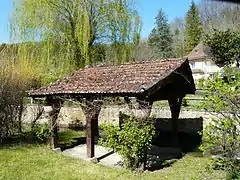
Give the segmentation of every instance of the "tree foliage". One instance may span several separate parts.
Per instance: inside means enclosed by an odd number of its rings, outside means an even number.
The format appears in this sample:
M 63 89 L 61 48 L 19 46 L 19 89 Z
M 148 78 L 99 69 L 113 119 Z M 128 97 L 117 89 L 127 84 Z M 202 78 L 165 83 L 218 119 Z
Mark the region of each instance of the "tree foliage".
M 232 31 L 230 30 L 224 31 L 214 30 L 214 33 L 211 35 L 206 35 L 205 41 L 209 46 L 214 57 L 214 60 L 217 65 L 221 67 L 225 65 L 230 65 L 234 63 L 239 63 L 240 53 L 240 34 Z
M 224 158 L 224 168 L 231 172 L 239 172 L 239 161 L 237 166 L 234 164 L 236 163 L 235 159 L 238 155 L 240 148 L 240 84 L 240 73 L 238 69 L 231 69 L 227 68 L 229 69 L 225 69 L 224 76 L 223 80 L 216 76 L 215 78 L 208 80 L 204 87 L 206 89 L 204 93 L 206 99 L 201 106 L 206 110 L 214 114 L 217 117 L 213 119 L 206 126 L 203 132 L 203 143 L 201 148 L 206 152 L 217 155 Z
M 204 31 L 207 33 L 211 33 L 216 29 L 220 30 L 221 31 L 225 31 L 229 29 L 236 31 L 238 31 L 240 26 L 240 5 L 237 3 L 233 3 L 221 1 L 200 0 L 199 5 L 199 9 L 201 18 L 203 25 Z
M 38 77 L 35 71 L 30 64 L 26 63 L 19 62 L 15 64 L 13 63 L 8 63 L 8 64 L 0 67 L 0 85 L 1 83 L 0 90 L 0 144 L 2 139 L 14 134 L 21 132 L 22 128 L 22 113 L 24 106 L 24 98 L 26 95 L 26 90 L 32 87 L 33 88 L 39 85 Z
M 155 23 L 156 27 L 152 30 L 150 35 L 149 38 L 149 45 L 152 47 L 159 58 L 163 58 L 172 57 L 173 55 L 172 43 L 173 43 L 172 35 L 170 30 L 170 26 L 168 23 L 167 18 L 163 10 L 161 9 L 160 9 L 155 19 Z
M 201 22 L 198 8 L 194 2 L 192 0 L 192 2 L 188 11 L 186 15 L 186 25 L 185 30 L 186 48 L 185 46 L 186 53 L 187 53 L 191 52 L 193 48 L 199 44 L 201 40 L 202 34 L 203 31 Z
M 173 36 L 173 45 L 174 57 L 178 57 L 176 58 L 183 57 L 185 54 L 185 40 L 184 42 L 185 36 L 184 37 L 185 27 L 185 23 L 184 19 L 180 18 L 175 18 L 171 24 L 171 28 Z
M 149 46 L 148 41 L 146 40 L 141 40 L 138 45 L 135 46 L 132 50 L 132 57 L 133 61 L 141 61 L 152 60 L 156 60 L 158 57 L 156 53 L 155 53 L 153 48 Z
M 111 44 L 111 47 L 116 55 L 114 56 L 112 61 L 119 62 L 126 61 L 129 53 L 129 44 L 133 44 L 139 42 L 140 24 L 140 19 L 134 7 L 133 1 L 129 0 L 118 0 L 114 1 L 110 0 L 57 0 L 15 0 L 16 7 L 13 15 L 11 33 L 14 42 L 22 42 L 20 47 L 23 52 L 19 55 L 21 59 L 26 59 L 32 61 L 40 67 L 42 67 L 43 75 L 50 77 L 50 81 L 77 68 L 81 68 L 87 65 L 96 63 L 95 60 L 98 61 L 100 56 L 106 54 L 107 44 Z M 104 46 L 104 51 L 101 50 Z
M 124 160 L 124 165 L 128 168 L 135 170 L 141 166 L 145 162 L 147 150 L 151 147 L 151 143 L 153 135 L 155 134 L 155 130 L 154 125 L 151 121 L 144 119 L 139 119 L 133 116 L 127 119 L 126 119 L 121 128 L 116 126 L 108 125 L 105 126 L 104 129 L 106 132 L 106 140 L 101 139 L 100 144 L 106 147 L 111 148 L 118 153 L 123 156 Z

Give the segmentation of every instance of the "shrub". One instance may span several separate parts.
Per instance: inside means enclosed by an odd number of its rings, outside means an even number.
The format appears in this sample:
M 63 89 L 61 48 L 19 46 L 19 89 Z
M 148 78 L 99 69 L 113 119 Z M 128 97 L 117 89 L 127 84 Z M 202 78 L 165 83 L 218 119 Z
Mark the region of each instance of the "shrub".
M 234 120 L 230 119 L 223 119 L 219 118 L 221 119 L 212 119 L 210 123 L 206 126 L 202 134 L 203 136 L 203 143 L 201 146 L 201 150 L 202 150 L 206 153 L 213 154 L 217 154 L 227 158 L 234 158 L 237 154 L 239 150 L 239 140 L 240 142 L 239 130 L 236 129 L 236 125 Z
M 32 69 L 30 63 L 23 63 L 20 59 L 17 63 L 10 61 L 5 65 L 0 67 L 0 124 L 0 144 L 3 139 L 8 137 L 17 133 L 21 133 L 22 129 L 22 113 L 24 106 L 24 98 L 26 95 L 26 90 L 38 86 L 38 79 L 36 75 L 36 70 Z
M 114 149 L 114 151 L 122 155 L 124 161 L 124 165 L 128 168 L 135 170 L 140 167 L 144 164 L 146 160 L 147 150 L 151 147 L 152 143 L 151 143 L 153 136 L 155 133 L 154 125 L 152 121 L 150 120 L 139 119 L 133 116 L 130 116 L 130 117 L 126 119 L 121 128 L 116 126 L 110 125 L 105 125 L 103 128 L 106 134 L 106 140 L 100 139 L 99 144 L 100 144 L 106 147 Z
M 235 162 L 237 156 L 240 150 L 240 86 L 240 72 L 236 69 L 225 69 L 224 78 L 220 79 L 217 76 L 205 83 L 205 95 L 206 101 L 203 101 L 201 105 L 202 108 L 216 116 L 216 118 L 211 120 L 211 121 L 205 128 L 203 132 L 203 144 L 201 145 L 201 149 L 205 153 L 216 154 L 225 160 L 216 162 L 223 165 L 221 166 L 231 174 L 235 174 L 235 166 L 232 166 Z
M 226 178 L 227 180 L 238 179 L 240 178 L 240 160 L 236 159 L 217 158 L 213 158 L 215 159 L 212 159 L 212 164 L 211 162 L 210 168 L 216 170 L 227 170 L 227 176 Z
M 31 131 L 33 135 L 36 139 L 38 142 L 42 142 L 45 143 L 49 141 L 51 134 L 52 136 L 52 132 L 51 130 L 47 124 L 42 124 L 44 125 L 38 125 L 34 126 L 34 127 Z

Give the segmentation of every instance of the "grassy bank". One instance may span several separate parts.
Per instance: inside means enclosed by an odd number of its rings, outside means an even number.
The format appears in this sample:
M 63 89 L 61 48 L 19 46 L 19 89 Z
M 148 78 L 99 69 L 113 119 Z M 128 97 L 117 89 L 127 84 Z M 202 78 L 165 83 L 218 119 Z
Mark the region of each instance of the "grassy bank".
M 170 167 L 152 172 L 146 172 L 142 174 L 136 174 L 124 169 L 109 168 L 104 166 L 83 161 L 73 159 L 51 151 L 46 145 L 18 145 L 16 146 L 6 146 L 0 148 L 0 179 L 8 180 L 9 179 L 48 179 L 55 179 L 59 180 L 64 179 L 84 179 L 88 180 L 97 179 L 115 179 L 134 179 L 138 180 L 145 179 L 149 179 L 153 180 L 158 179 L 174 179 L 172 180 L 181 179 L 200 179 L 198 180 L 207 179 L 224 179 L 224 172 L 220 171 L 209 171 L 206 167 L 210 162 L 208 158 L 199 157 L 192 154 L 185 155 L 185 156 Z

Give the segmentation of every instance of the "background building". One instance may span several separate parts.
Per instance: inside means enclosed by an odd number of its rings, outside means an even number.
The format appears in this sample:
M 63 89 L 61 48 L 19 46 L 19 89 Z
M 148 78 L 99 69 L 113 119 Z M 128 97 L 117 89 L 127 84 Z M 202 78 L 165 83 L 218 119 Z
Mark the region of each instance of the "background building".
M 211 55 L 210 49 L 208 46 L 203 44 L 204 43 L 200 43 L 187 55 L 192 71 L 194 80 L 198 80 L 202 78 L 207 79 L 205 78 L 211 77 L 217 72 L 221 72 L 222 68 L 219 67 L 214 63 L 212 53 Z

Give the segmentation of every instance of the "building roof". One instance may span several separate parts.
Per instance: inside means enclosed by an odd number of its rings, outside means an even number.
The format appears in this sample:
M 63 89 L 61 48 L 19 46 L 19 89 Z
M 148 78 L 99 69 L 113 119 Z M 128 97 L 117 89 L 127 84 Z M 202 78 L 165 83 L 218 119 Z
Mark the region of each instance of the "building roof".
M 71 75 L 63 78 L 51 84 L 29 92 L 29 96 L 39 96 L 55 94 L 110 94 L 141 93 L 146 90 L 152 87 L 175 71 L 176 71 L 187 64 L 188 67 L 186 71 L 190 71 L 188 74 L 190 73 L 191 76 L 189 81 L 193 83 L 191 72 L 188 61 L 183 59 L 181 60 L 166 60 L 148 61 L 128 63 L 119 65 L 104 66 L 92 67 L 81 69 L 77 71 Z
M 210 50 L 210 47 L 206 45 L 201 42 L 187 55 L 187 56 L 189 60 L 189 61 L 200 60 L 207 59 L 211 59 L 213 56 Z

